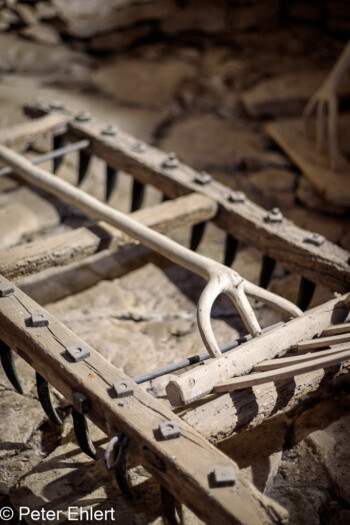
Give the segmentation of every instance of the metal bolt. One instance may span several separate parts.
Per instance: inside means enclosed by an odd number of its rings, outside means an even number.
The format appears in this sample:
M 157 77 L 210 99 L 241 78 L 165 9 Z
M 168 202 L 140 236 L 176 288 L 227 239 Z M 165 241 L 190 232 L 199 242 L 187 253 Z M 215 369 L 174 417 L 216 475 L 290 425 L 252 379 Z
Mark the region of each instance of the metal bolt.
M 212 180 L 212 176 L 207 173 L 203 171 L 204 172 L 198 173 L 196 174 L 194 178 L 194 182 L 199 183 L 197 184 L 205 185 L 209 184 Z
M 177 168 L 179 165 L 179 161 L 175 153 L 174 152 L 170 152 L 166 160 L 163 161 L 162 166 L 163 168 L 174 169 L 172 168 Z
M 110 124 L 106 126 L 101 130 L 101 134 L 110 136 L 114 136 L 116 135 L 118 131 L 118 127 L 112 124 Z
M 85 122 L 91 120 L 91 115 L 88 111 L 84 110 L 76 114 L 75 119 L 76 121 L 81 122 Z
M 69 356 L 74 362 L 78 362 L 84 360 L 91 355 L 88 349 L 83 345 L 79 343 L 77 343 L 67 347 L 66 346 L 66 351 Z
M 73 395 L 73 405 L 75 410 L 82 414 L 90 413 L 91 409 L 91 402 L 89 398 L 84 394 L 80 392 L 75 392 Z
M 243 203 L 246 201 L 246 197 L 244 193 L 240 191 L 231 191 L 229 195 L 228 194 L 228 199 L 230 202 L 237 203 Z
M 283 220 L 283 216 L 279 209 L 277 208 L 273 208 L 265 217 L 265 221 L 271 223 L 281 223 Z
M 178 437 L 181 435 L 181 431 L 176 421 L 166 421 L 159 424 L 158 429 L 160 435 L 164 440 L 173 439 Z
M 236 481 L 236 474 L 234 468 L 230 466 L 222 466 L 214 468 L 212 475 L 213 482 L 216 487 L 222 487 L 233 486 Z
M 317 233 L 313 233 L 303 239 L 303 242 L 309 243 L 314 245 L 318 247 L 322 245 L 325 241 L 325 237 Z
M 134 393 L 134 387 L 131 381 L 127 380 L 122 380 L 124 381 L 119 381 L 114 383 L 113 386 L 115 392 L 118 398 L 130 396 Z
M 10 295 L 14 293 L 14 286 L 8 283 L 3 282 L 1 283 L 0 284 L 0 297 L 5 297 Z
M 49 321 L 48 316 L 46 312 L 33 312 L 31 316 L 31 322 L 33 327 L 42 327 L 47 326 L 49 325 Z
M 64 104 L 60 101 L 56 100 L 49 103 L 49 107 L 54 110 L 63 110 L 64 108 Z
M 147 146 L 144 142 L 140 141 L 138 142 L 132 146 L 132 151 L 138 153 L 143 153 L 147 150 Z

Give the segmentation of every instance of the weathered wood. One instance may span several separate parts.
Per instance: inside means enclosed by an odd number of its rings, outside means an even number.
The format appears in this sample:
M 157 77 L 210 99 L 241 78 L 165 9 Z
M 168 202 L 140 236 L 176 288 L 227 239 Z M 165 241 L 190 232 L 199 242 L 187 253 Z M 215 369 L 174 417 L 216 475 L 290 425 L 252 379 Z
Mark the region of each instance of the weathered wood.
M 348 345 L 347 348 L 335 354 L 319 358 L 315 357 L 311 362 L 304 362 L 287 366 L 284 368 L 271 370 L 228 379 L 220 383 L 214 387 L 214 391 L 217 393 L 229 392 L 240 389 L 249 388 L 256 385 L 266 383 L 270 381 L 277 381 L 288 378 L 292 378 L 296 375 L 313 371 L 322 368 L 327 368 L 344 362 L 350 360 L 350 349 Z
M 350 331 L 350 322 L 346 322 L 348 323 L 342 323 L 342 324 L 330 327 L 324 330 L 321 335 L 325 337 L 344 333 L 349 333 Z
M 0 299 L 0 337 L 17 352 L 72 403 L 74 392 L 83 392 L 91 401 L 92 409 L 87 416 L 109 436 L 121 431 L 129 437 L 129 450 L 141 459 L 142 463 L 159 481 L 181 501 L 185 503 L 206 522 L 225 524 L 280 523 L 286 519 L 286 512 L 276 504 L 264 496 L 238 473 L 234 487 L 211 488 L 210 475 L 216 466 L 232 466 L 237 472 L 237 466 L 226 456 L 211 445 L 198 433 L 170 411 L 164 404 L 151 396 L 135 383 L 133 395 L 120 399 L 113 395 L 113 384 L 127 377 L 47 312 L 49 323 L 47 327 L 32 327 L 30 321 L 31 312 L 41 310 L 38 305 L 16 287 L 15 294 Z M 180 437 L 168 440 L 160 440 L 157 431 L 159 422 L 175 420 L 181 431 Z M 77 363 L 72 362 L 66 355 L 65 348 L 75 343 L 84 344 L 91 356 Z
M 294 364 L 301 363 L 316 359 L 321 357 L 328 356 L 341 352 L 350 346 L 346 343 L 344 345 L 340 345 L 328 350 L 325 350 L 317 352 L 309 353 L 301 355 L 295 355 L 284 358 L 278 358 L 270 360 L 265 361 L 255 366 L 254 369 L 255 372 L 259 372 L 278 369 L 287 366 Z
M 280 411 L 289 409 L 304 396 L 332 382 L 333 379 L 350 371 L 350 362 L 348 361 L 341 366 L 327 369 L 322 369 L 281 380 L 277 382 L 272 381 L 268 383 L 254 386 L 249 389 L 239 390 L 217 396 L 209 399 L 194 408 L 190 408 L 185 412 L 181 412 L 181 417 L 213 443 L 223 440 L 244 429 L 250 429 L 262 423 L 265 419 L 274 415 Z
M 334 335 L 327 337 L 321 337 L 311 340 L 303 341 L 297 344 L 295 347 L 296 350 L 308 350 L 325 347 L 342 343 L 349 342 L 350 340 L 350 333 L 344 334 Z
M 219 212 L 215 218 L 215 223 L 240 241 L 254 245 L 266 255 L 283 263 L 286 268 L 302 275 L 313 282 L 322 284 L 340 292 L 348 292 L 350 285 L 350 269 L 348 264 L 349 252 L 326 240 L 322 246 L 316 246 L 305 241 L 310 232 L 304 231 L 285 218 L 282 223 L 274 224 L 265 221 L 267 211 L 247 199 L 244 203 L 235 203 L 229 201 L 230 189 L 215 180 L 205 186 L 195 182 L 199 173 L 180 162 L 177 168 L 165 168 L 162 163 L 168 158 L 164 152 L 149 146 L 143 151 L 136 147 L 137 141 L 131 136 L 119 130 L 117 137 L 111 137 L 101 134 L 102 124 L 95 120 L 83 123 L 71 120 L 69 124 L 69 131 L 73 138 L 88 138 L 91 142 L 91 152 L 105 159 L 111 168 L 121 169 L 131 174 L 140 183 L 154 185 L 168 197 L 173 198 L 195 191 L 210 197 L 219 204 Z M 33 117 L 52 111 L 47 106 L 26 106 L 26 112 Z
M 70 264 L 83 259 L 99 251 L 108 249 L 113 250 L 126 243 L 134 242 L 117 229 L 103 222 L 89 227 L 81 227 L 69 232 L 23 245 L 14 247 L 0 253 L 0 271 L 7 279 L 16 279 L 39 272 L 50 267 Z M 180 226 L 197 224 L 210 219 L 215 215 L 217 207 L 215 202 L 208 198 L 197 194 L 190 195 L 135 212 L 130 215 L 143 224 L 163 233 Z
M 40 136 L 50 132 L 53 133 L 61 133 L 65 131 L 67 122 L 67 117 L 58 113 L 52 113 L 33 120 L 31 120 L 6 128 L 0 130 L 0 144 L 6 145 L 7 147 L 21 149 Z
M 284 121 L 272 122 L 267 126 L 267 130 L 272 139 L 281 147 L 317 190 L 324 199 L 332 203 L 349 208 L 350 206 L 350 187 L 349 182 L 350 170 L 350 166 L 345 157 L 341 154 L 339 167 L 335 172 L 329 165 L 329 160 L 325 154 L 320 154 L 310 139 L 306 137 L 301 119 L 291 119 Z
M 304 338 L 310 338 L 332 324 L 343 322 L 348 314 L 348 307 L 349 294 L 342 297 L 336 298 L 310 310 L 301 317 L 288 322 L 283 326 L 250 341 L 236 349 L 228 352 L 220 358 L 209 360 L 206 364 L 191 369 L 181 375 L 175 380 L 171 380 L 166 389 L 169 400 L 173 405 L 178 406 L 190 403 L 212 392 L 215 385 L 229 377 L 249 373 L 254 366 L 267 359 L 271 359 L 297 343 Z

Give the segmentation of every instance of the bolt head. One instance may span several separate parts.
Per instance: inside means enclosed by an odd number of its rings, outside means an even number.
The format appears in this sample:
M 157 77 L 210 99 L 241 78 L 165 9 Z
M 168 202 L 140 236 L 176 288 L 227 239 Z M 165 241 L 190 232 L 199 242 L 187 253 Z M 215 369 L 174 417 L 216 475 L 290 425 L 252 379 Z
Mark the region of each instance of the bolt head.
M 33 312 L 31 316 L 31 323 L 33 327 L 44 327 L 49 325 L 49 321 L 48 316 L 46 312 Z
M 283 216 L 279 209 L 280 208 L 273 208 L 265 217 L 265 221 L 271 223 L 281 223 L 283 220 Z
M 104 135 L 110 136 L 114 136 L 116 135 L 118 131 L 118 127 L 112 124 L 110 124 L 106 126 L 101 130 L 101 134 Z
M 132 146 L 132 151 L 138 153 L 143 153 L 147 150 L 147 146 L 144 142 L 140 141 L 138 142 Z
M 64 109 L 64 105 L 61 101 L 57 100 L 49 103 L 49 107 L 54 110 L 62 110 Z
M 307 243 L 312 244 L 318 247 L 322 245 L 325 241 L 325 237 L 324 236 L 317 233 L 312 233 L 302 241 Z
M 66 352 L 72 361 L 77 362 L 84 360 L 88 357 L 90 356 L 90 352 L 83 344 L 77 343 L 67 347 L 66 348 Z
M 0 297 L 6 297 L 12 295 L 14 292 L 14 287 L 12 284 L 4 282 L 1 282 L 0 285 Z
M 117 397 L 120 398 L 129 396 L 133 395 L 134 391 L 134 387 L 131 381 L 127 380 L 123 380 L 121 381 L 115 382 L 113 385 L 114 392 L 115 392 Z
M 158 427 L 159 434 L 163 440 L 173 439 L 178 437 L 181 435 L 181 431 L 176 421 L 165 421 L 161 423 L 160 423 Z
M 222 466 L 214 468 L 212 475 L 214 487 L 222 487 L 233 486 L 236 481 L 236 474 L 234 468 L 230 466 Z
M 196 174 L 194 178 L 194 182 L 202 185 L 206 185 L 210 183 L 212 180 L 212 179 L 211 175 L 203 171 L 203 172 Z
M 175 153 L 174 152 L 170 152 L 166 160 L 163 161 L 162 166 L 164 168 L 170 169 L 177 168 L 179 165 L 179 161 Z
M 233 191 L 228 195 L 228 199 L 230 202 L 237 203 L 243 203 L 246 201 L 246 197 L 244 193 L 240 191 Z
M 91 120 L 91 115 L 88 111 L 84 110 L 79 112 L 75 115 L 75 120 L 79 122 L 86 122 Z
M 73 403 L 74 409 L 78 411 L 79 413 L 84 414 L 89 413 L 91 410 L 91 402 L 89 398 L 84 394 L 80 392 L 75 392 L 73 395 Z

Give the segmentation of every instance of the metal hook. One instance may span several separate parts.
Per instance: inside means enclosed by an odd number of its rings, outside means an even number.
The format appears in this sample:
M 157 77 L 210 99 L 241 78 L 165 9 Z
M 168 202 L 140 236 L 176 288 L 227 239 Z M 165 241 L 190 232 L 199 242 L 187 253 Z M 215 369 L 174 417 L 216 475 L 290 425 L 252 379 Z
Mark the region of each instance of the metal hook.
M 5 373 L 8 379 L 18 393 L 23 395 L 23 390 L 18 377 L 17 372 L 14 361 L 14 356 L 13 352 L 9 346 L 5 342 L 0 340 L 0 354 L 2 366 Z
M 56 425 L 61 425 L 62 421 L 56 411 L 52 403 L 49 389 L 49 385 L 46 379 L 41 376 L 37 371 L 36 373 L 36 384 L 38 396 L 39 400 L 44 411 L 51 421 Z
M 207 223 L 206 222 L 202 222 L 193 226 L 191 234 L 190 247 L 191 250 L 196 251 L 203 237 Z
M 107 165 L 106 168 L 106 186 L 105 201 L 108 202 L 116 186 L 118 177 L 118 170 L 114 169 Z
M 92 442 L 89 432 L 88 427 L 87 420 L 84 414 L 90 412 L 91 408 L 91 404 L 89 398 L 82 393 L 76 392 L 73 396 L 73 408 L 72 413 L 74 429 L 76 438 L 79 445 L 83 452 L 93 459 L 96 459 L 96 450 Z
M 141 208 L 144 199 L 145 189 L 145 185 L 141 183 L 134 179 L 133 182 L 132 194 L 131 211 L 132 212 L 136 211 Z
M 128 438 L 123 434 L 116 434 L 110 441 L 106 449 L 104 456 L 105 466 L 107 470 L 114 470 L 115 474 L 116 480 L 121 491 L 128 499 L 132 498 L 132 494 L 129 487 L 127 471 L 127 459 L 126 448 L 128 444 Z M 110 458 L 112 451 L 114 454 L 114 461 L 111 465 Z

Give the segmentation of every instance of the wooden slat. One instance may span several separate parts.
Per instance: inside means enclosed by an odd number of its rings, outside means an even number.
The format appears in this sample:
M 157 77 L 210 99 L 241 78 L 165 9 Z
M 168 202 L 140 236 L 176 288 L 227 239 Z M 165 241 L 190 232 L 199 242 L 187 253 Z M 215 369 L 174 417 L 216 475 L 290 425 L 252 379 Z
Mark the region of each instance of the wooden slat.
M 349 333 L 350 331 L 350 322 L 346 322 L 348 323 L 342 323 L 342 324 L 330 327 L 324 330 L 321 335 L 325 337 L 344 333 Z
M 130 439 L 129 449 L 156 478 L 181 501 L 185 503 L 206 522 L 224 524 L 281 523 L 286 517 L 286 513 L 276 504 L 264 496 L 238 473 L 235 487 L 211 488 L 210 475 L 216 466 L 231 466 L 237 471 L 235 464 L 165 406 L 135 383 L 133 396 L 120 399 L 113 397 L 112 383 L 128 378 L 126 376 L 47 312 L 49 323 L 48 327 L 34 328 L 30 323 L 31 312 L 44 310 L 16 287 L 15 294 L 0 298 L 0 337 L 17 352 L 71 402 L 75 391 L 81 391 L 91 399 L 92 409 L 88 416 L 95 424 L 110 436 L 118 432 L 124 432 Z M 175 420 L 181 430 L 181 436 L 175 439 L 159 440 L 156 431 L 160 422 Z M 76 343 L 85 344 L 91 355 L 83 361 L 74 364 L 66 356 L 65 347 Z M 0 277 L 2 282 L 9 282 Z
M 202 366 L 193 368 L 184 373 L 175 380 L 171 380 L 167 387 L 168 397 L 172 404 L 178 406 L 184 404 L 188 404 L 205 395 L 211 393 L 215 385 L 220 381 L 233 376 L 249 373 L 254 366 L 267 359 L 271 359 L 285 350 L 296 344 L 304 338 L 310 338 L 320 332 L 331 324 L 343 322 L 348 314 L 348 304 L 350 294 L 334 299 L 305 313 L 302 317 L 295 319 L 276 329 L 250 341 L 236 349 L 226 353 L 220 358 L 210 360 Z
M 340 292 L 346 292 L 350 285 L 350 268 L 348 264 L 349 252 L 326 240 L 322 246 L 316 246 L 304 241 L 309 233 L 285 219 L 279 224 L 265 223 L 266 211 L 247 199 L 244 203 L 233 203 L 228 200 L 230 189 L 216 181 L 203 186 L 193 181 L 199 173 L 180 162 L 178 168 L 165 168 L 161 166 L 168 156 L 158 149 L 148 146 L 146 152 L 140 152 L 135 149 L 137 141 L 131 136 L 121 131 L 114 137 L 109 137 L 100 133 L 104 125 L 94 120 L 83 123 L 71 120 L 69 124 L 70 134 L 75 138 L 88 138 L 91 142 L 91 152 L 105 159 L 111 168 L 120 169 L 132 174 L 135 179 L 144 184 L 154 185 L 169 197 L 174 198 L 195 191 L 212 198 L 219 204 L 219 212 L 215 219 L 216 224 L 242 242 L 253 244 L 265 254 L 281 262 L 290 270 L 300 274 L 313 282 L 322 284 Z M 27 114 L 34 116 L 42 115 L 52 110 L 42 105 L 26 107 Z
M 6 128 L 0 130 L 0 144 L 6 145 L 7 147 L 20 149 L 26 146 L 40 136 L 50 132 L 53 133 L 64 132 L 66 129 L 67 117 L 62 114 L 57 113 L 53 113 L 25 122 Z
M 341 366 L 318 370 L 297 375 L 292 378 L 282 379 L 277 384 L 273 381 L 263 384 L 254 386 L 249 389 L 239 390 L 217 396 L 213 396 L 194 408 L 190 407 L 186 411 L 181 413 L 181 417 L 204 436 L 214 443 L 219 442 L 230 437 L 237 432 L 253 428 L 262 423 L 265 419 L 270 417 L 282 410 L 287 410 L 295 405 L 302 397 L 330 384 L 341 375 L 348 374 L 350 370 L 350 360 Z
M 284 367 L 294 364 L 301 363 L 309 361 L 326 356 L 330 356 L 346 350 L 350 346 L 346 343 L 343 345 L 338 345 L 334 348 L 327 350 L 310 353 L 302 355 L 294 355 L 289 357 L 283 358 L 278 358 L 270 360 L 265 361 L 255 366 L 254 369 L 255 372 L 259 372 L 278 369 Z
M 83 227 L 46 239 L 19 246 L 0 252 L 0 271 L 7 279 L 16 279 L 39 272 L 50 267 L 70 264 L 102 250 L 108 249 L 112 250 L 126 243 L 135 243 L 118 230 L 103 222 L 99 222 L 95 226 Z M 217 207 L 215 202 L 208 198 L 197 194 L 192 194 L 175 200 L 165 202 L 153 207 L 143 209 L 130 215 L 141 223 L 158 231 L 165 233 L 180 226 L 189 226 L 210 219 L 215 215 Z
M 213 388 L 216 393 L 229 392 L 240 389 L 247 388 L 272 381 L 276 382 L 282 379 L 291 378 L 297 375 L 323 368 L 334 366 L 350 359 L 350 348 L 348 344 L 346 349 L 331 355 L 314 359 L 310 362 L 294 364 L 281 369 L 276 369 L 249 375 L 228 379 L 220 383 Z
M 349 342 L 350 340 L 350 333 L 345 334 L 334 335 L 327 337 L 322 337 L 310 340 L 299 342 L 294 348 L 301 351 L 306 350 L 310 350 L 325 347 L 342 343 Z

